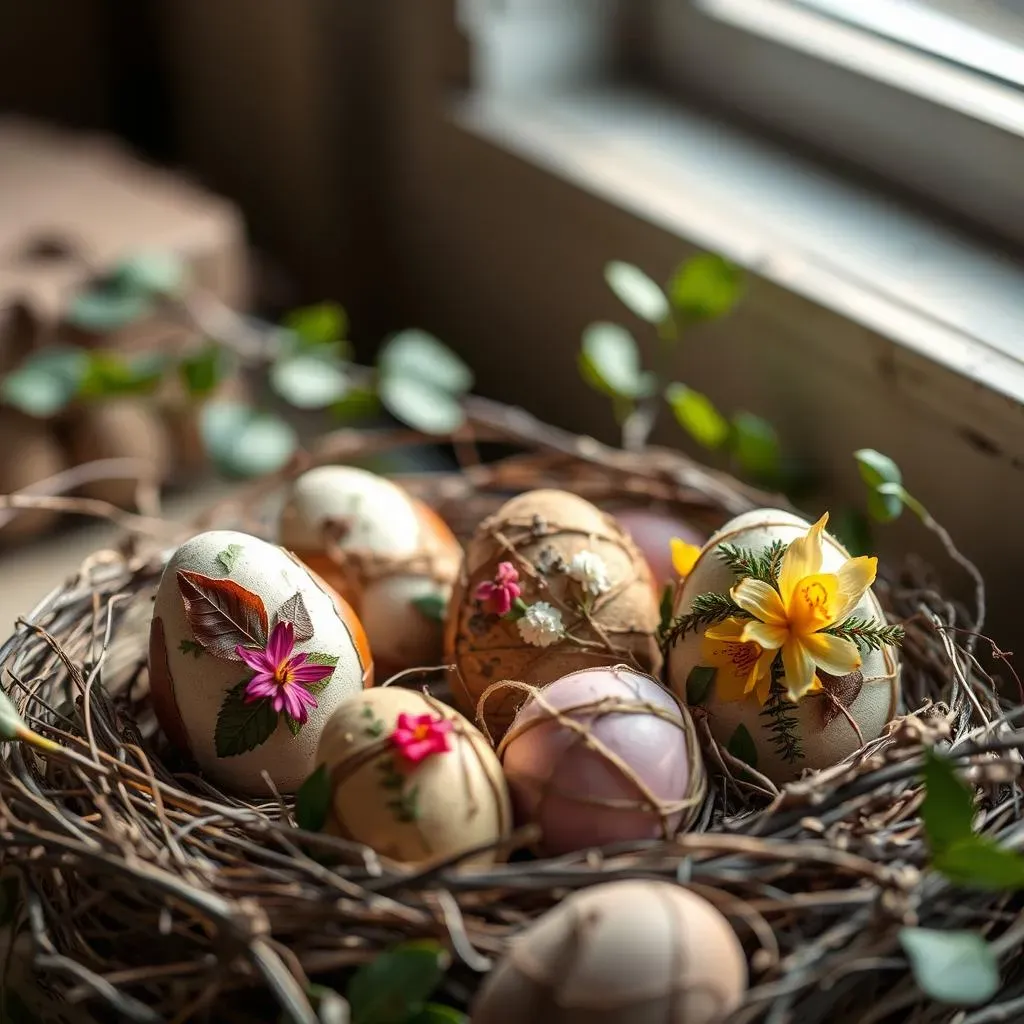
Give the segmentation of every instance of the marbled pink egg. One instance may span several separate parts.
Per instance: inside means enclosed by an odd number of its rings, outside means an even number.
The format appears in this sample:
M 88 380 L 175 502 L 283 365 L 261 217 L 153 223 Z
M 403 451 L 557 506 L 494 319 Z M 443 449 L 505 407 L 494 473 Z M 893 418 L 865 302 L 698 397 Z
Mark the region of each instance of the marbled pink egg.
M 585 669 L 566 675 L 539 690 L 521 708 L 498 748 L 518 819 L 541 826 L 540 851 L 549 856 L 622 841 L 667 838 L 693 822 L 706 790 L 706 777 L 692 720 L 684 706 L 652 677 L 622 665 Z

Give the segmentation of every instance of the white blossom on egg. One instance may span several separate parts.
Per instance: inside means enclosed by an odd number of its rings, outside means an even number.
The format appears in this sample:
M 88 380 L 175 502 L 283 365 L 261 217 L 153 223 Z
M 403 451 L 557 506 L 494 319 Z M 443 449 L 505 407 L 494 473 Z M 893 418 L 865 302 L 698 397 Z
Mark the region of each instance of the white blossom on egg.
M 537 602 L 529 607 L 516 624 L 523 640 L 533 646 L 546 647 L 555 643 L 562 637 L 564 629 L 560 611 L 547 602 Z
M 583 550 L 574 555 L 568 566 L 568 575 L 575 581 L 579 583 L 585 592 L 595 597 L 609 590 L 611 586 L 606 565 L 601 557 L 588 550 Z

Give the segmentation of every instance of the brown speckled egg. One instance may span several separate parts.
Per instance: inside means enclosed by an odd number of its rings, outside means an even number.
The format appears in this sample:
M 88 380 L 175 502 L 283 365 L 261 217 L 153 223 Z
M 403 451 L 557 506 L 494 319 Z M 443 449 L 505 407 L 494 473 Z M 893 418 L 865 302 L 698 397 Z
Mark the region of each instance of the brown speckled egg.
M 521 708 L 498 748 L 518 819 L 541 826 L 540 852 L 551 855 L 628 840 L 669 838 L 695 818 L 706 790 L 706 777 L 695 730 L 687 710 L 654 679 L 622 666 L 586 669 L 567 675 L 541 689 Z
M 457 667 L 452 689 L 459 707 L 468 715 L 476 715 L 479 698 L 492 683 L 506 678 L 533 685 L 543 685 L 576 670 L 600 665 L 631 664 L 643 671 L 658 673 L 662 661 L 654 635 L 659 623 L 658 596 L 647 563 L 630 538 L 614 519 L 574 494 L 555 490 L 536 490 L 514 497 L 481 524 L 467 548 L 461 577 L 452 598 L 446 630 L 446 660 Z M 519 598 L 530 614 L 499 614 L 500 608 L 480 600 L 480 588 L 511 577 L 514 573 Z M 511 720 L 522 697 L 510 692 L 488 702 L 483 714 L 491 734 L 499 737 Z
M 672 560 L 671 541 L 677 538 L 690 545 L 701 547 L 707 539 L 707 535 L 685 520 L 665 513 L 641 508 L 631 508 L 614 512 L 615 518 L 629 534 L 647 560 L 656 584 L 660 588 L 679 579 Z
M 329 768 L 333 797 L 325 831 L 365 844 L 392 860 L 409 863 L 429 863 L 498 841 L 510 834 L 511 812 L 507 789 L 497 757 L 483 735 L 455 710 L 422 692 L 387 685 L 367 691 L 342 703 L 334 712 L 322 735 L 316 762 Z M 489 850 L 466 860 L 477 865 L 493 863 L 497 854 Z
M 741 945 L 726 919 L 708 901 L 677 885 L 662 881 L 632 880 L 597 885 L 570 896 L 519 935 L 480 989 L 471 1008 L 472 1024 L 525 1024 L 528 1020 L 548 1024 L 720 1024 L 741 1005 L 747 986 L 747 966 Z

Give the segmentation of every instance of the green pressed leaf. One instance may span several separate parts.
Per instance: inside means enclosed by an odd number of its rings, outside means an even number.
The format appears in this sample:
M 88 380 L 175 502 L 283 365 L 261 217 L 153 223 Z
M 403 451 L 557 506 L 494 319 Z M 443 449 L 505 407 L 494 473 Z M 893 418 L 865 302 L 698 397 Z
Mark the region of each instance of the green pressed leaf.
M 780 453 L 778 437 L 773 426 L 765 420 L 749 412 L 740 412 L 733 417 L 732 450 L 740 466 L 751 476 L 759 480 L 774 480 L 780 475 Z
M 744 725 L 740 723 L 730 738 L 727 747 L 728 752 L 734 757 L 753 768 L 757 767 L 757 750 L 750 732 Z
M 672 307 L 683 321 L 691 324 L 717 319 L 726 316 L 741 298 L 744 280 L 742 270 L 721 257 L 713 254 L 699 254 L 680 265 L 674 274 L 668 290 Z
M 252 750 L 266 742 L 278 725 L 278 714 L 273 708 L 269 700 L 260 700 L 247 705 L 244 700 L 245 691 L 249 680 L 243 680 L 228 692 L 219 712 L 215 730 L 215 746 L 218 757 L 238 756 Z
M 359 969 L 351 979 L 346 992 L 352 1015 L 352 1024 L 404 1024 L 424 1010 L 431 994 L 435 991 L 448 967 L 449 956 L 437 942 L 409 942 L 378 956 L 370 963 Z
M 306 655 L 306 664 L 329 666 L 333 668 L 337 666 L 339 660 L 337 656 L 319 652 L 308 652 Z M 317 682 L 309 682 L 304 684 L 305 688 L 315 695 L 319 694 L 328 686 L 334 675 L 330 675 Z
M 971 888 L 998 891 L 1024 889 L 1024 857 L 1015 851 L 1002 848 L 981 836 L 958 841 L 936 853 L 933 858 L 933 867 L 956 884 Z
M 443 1004 L 428 1003 L 421 1012 L 409 1020 L 409 1024 L 469 1024 L 469 1018 L 463 1013 Z
M 137 254 L 118 265 L 112 276 L 112 280 L 126 293 L 138 293 L 144 295 L 168 295 L 179 291 L 184 283 L 186 275 L 185 262 L 175 254 L 167 252 L 146 252 Z
M 124 291 L 114 288 L 104 288 L 78 295 L 71 303 L 65 314 L 65 318 L 71 325 L 93 333 L 109 333 L 127 326 L 139 320 L 152 310 L 152 302 L 143 295 L 133 291 Z
M 700 706 L 706 698 L 716 675 L 716 669 L 712 667 L 695 666 L 688 675 L 686 683 L 686 694 L 687 704 L 691 706 Z
M 242 544 L 233 543 L 217 554 L 216 560 L 224 569 L 229 574 L 233 571 L 238 558 L 243 550 Z
M 147 354 L 129 357 L 106 351 L 93 351 L 88 354 L 83 374 L 79 384 L 78 393 L 81 397 L 94 399 L 119 396 L 151 394 L 159 384 L 167 367 L 167 358 L 159 354 Z
M 178 371 L 182 382 L 189 395 L 195 398 L 202 398 L 212 394 L 230 371 L 230 361 L 224 350 L 216 344 L 211 342 L 196 352 L 184 358 L 179 362 Z
M 7 740 L 14 740 L 23 732 L 27 730 L 25 723 L 7 693 L 0 689 L 0 739 Z
M 79 349 L 61 346 L 45 349 L 30 356 L 13 371 L 5 376 L 0 384 L 0 401 L 29 415 L 44 418 L 60 412 L 77 393 L 88 362 L 87 354 Z
M 951 763 L 930 749 L 926 751 L 924 768 L 925 796 L 920 810 L 930 848 L 935 855 L 958 842 L 973 839 L 974 800 L 973 793 L 957 776 Z
M 466 394 L 472 388 L 474 381 L 472 371 L 454 352 L 436 338 L 422 330 L 410 329 L 401 332 L 391 337 L 382 348 L 378 361 L 378 367 L 382 377 L 418 381 L 432 386 L 436 391 L 455 396 Z
M 275 362 L 270 371 L 270 382 L 277 394 L 296 407 L 303 409 L 318 409 L 325 408 L 343 399 L 349 387 L 347 376 L 342 366 L 334 361 L 306 354 L 285 357 Z
M 183 639 L 179 644 L 179 651 L 184 654 L 191 654 L 197 659 L 205 653 L 203 647 L 199 644 L 191 640 Z
M 234 477 L 251 477 L 275 472 L 285 466 L 298 447 L 298 438 L 293 428 L 282 419 L 272 414 L 260 412 L 243 403 L 210 401 L 203 409 L 200 419 L 200 427 L 205 447 L 215 465 L 225 474 Z
M 298 827 L 303 830 L 313 832 L 320 832 L 325 825 L 332 797 L 330 774 L 325 763 L 321 764 L 302 784 L 296 796 L 295 815 Z
M 730 436 L 730 425 L 706 396 L 679 383 L 671 383 L 666 390 L 665 396 L 678 422 L 694 440 L 706 448 L 713 449 L 720 447 Z
M 444 622 L 446 617 L 447 603 L 439 594 L 429 594 L 412 599 L 412 603 L 426 618 L 439 622 Z
M 419 380 L 413 377 L 389 376 L 382 379 L 379 386 L 380 399 L 388 412 L 409 426 L 428 434 L 444 435 L 456 430 L 464 421 L 464 412 L 458 398 L 434 385 L 427 380 Z
M 900 933 L 900 941 L 907 956 L 916 982 L 923 993 L 930 998 L 942 1003 L 958 1006 L 975 1006 L 989 1001 L 998 993 L 1000 982 L 998 964 L 987 943 L 977 933 L 962 931 L 946 931 L 921 928 L 903 928 Z
M 638 346 L 632 334 L 624 328 L 615 324 L 602 322 L 589 325 L 584 331 L 579 359 L 581 373 L 587 383 L 599 391 L 612 397 L 634 399 L 650 394 L 652 387 L 652 376 L 642 370 Z
M 284 319 L 284 326 L 295 334 L 303 345 L 311 347 L 336 343 L 344 338 L 348 329 L 348 317 L 343 307 L 335 303 L 326 302 L 294 310 Z
M 632 312 L 645 321 L 657 324 L 664 320 L 669 314 L 669 303 L 661 287 L 645 273 L 633 265 L 619 261 L 614 261 L 607 264 L 604 272 L 606 281 L 613 292 Z
M 304 724 L 287 714 L 283 714 L 283 718 L 285 722 L 286 726 L 293 737 L 297 737 L 301 732 Z
M 345 422 L 370 418 L 378 414 L 380 410 L 380 402 L 375 390 L 363 387 L 352 387 L 340 400 L 332 405 L 330 410 L 333 416 L 339 420 Z

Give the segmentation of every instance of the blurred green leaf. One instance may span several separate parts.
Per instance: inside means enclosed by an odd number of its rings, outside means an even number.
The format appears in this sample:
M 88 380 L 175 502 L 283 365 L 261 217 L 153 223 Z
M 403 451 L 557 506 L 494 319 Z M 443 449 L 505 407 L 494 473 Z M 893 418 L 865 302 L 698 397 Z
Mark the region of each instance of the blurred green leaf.
M 601 392 L 612 397 L 635 399 L 649 395 L 653 388 L 653 377 L 642 370 L 638 346 L 632 334 L 624 328 L 615 324 L 602 322 L 589 325 L 583 333 L 582 350 L 579 357 L 581 373 L 587 382 Z
M 881 523 L 891 522 L 899 517 L 903 510 L 902 487 L 898 484 L 882 484 L 879 488 L 869 491 L 867 502 L 867 507 L 870 517 Z M 895 493 L 886 493 L 885 488 L 896 488 Z
M 921 928 L 903 928 L 900 933 L 900 940 L 909 961 L 916 982 L 923 993 L 930 998 L 942 1003 L 958 1006 L 975 1006 L 989 1001 L 998 993 L 1000 982 L 998 964 L 988 944 L 977 933 L 962 931 L 946 931 Z
M 61 411 L 77 393 L 87 365 L 87 354 L 81 349 L 60 346 L 43 349 L 27 358 L 13 371 L 5 376 L 0 384 L 0 399 L 6 404 L 30 415 L 43 418 L 51 416 Z
M 343 307 L 335 303 L 327 302 L 294 310 L 284 319 L 284 326 L 295 334 L 306 347 L 314 347 L 338 342 L 344 339 L 348 329 L 348 320 L 346 312 Z
M 347 421 L 364 419 L 377 415 L 380 410 L 380 402 L 375 390 L 363 387 L 352 387 L 342 398 L 331 406 L 331 412 L 338 420 Z
M 405 943 L 379 956 L 356 972 L 349 983 L 346 994 L 352 1012 L 352 1024 L 407 1024 L 410 1019 L 423 1012 L 429 998 L 440 983 L 449 963 L 448 954 L 438 943 L 425 941 Z
M 385 376 L 379 383 L 379 397 L 386 409 L 397 418 L 408 425 L 427 434 L 447 434 L 461 426 L 464 421 L 464 413 L 458 399 L 448 392 L 434 385 L 429 381 L 403 376 Z
M 722 318 L 732 310 L 741 297 L 745 280 L 741 270 L 723 258 L 713 254 L 704 253 L 696 255 L 679 266 L 673 277 L 668 290 L 672 307 L 684 322 L 691 324 Z
M 832 531 L 835 535 L 853 556 L 869 555 L 873 547 L 870 522 L 866 516 L 858 509 L 847 507 L 840 510 L 832 527 Z
M 780 476 L 780 451 L 778 438 L 774 427 L 767 421 L 753 414 L 746 412 L 739 412 L 733 418 L 732 448 L 739 465 L 752 477 L 760 481 L 774 481 Z
M 309 354 L 288 356 L 275 362 L 270 371 L 270 382 L 277 394 L 299 409 L 323 409 L 343 399 L 349 388 L 348 379 L 341 364 Z
M 748 729 L 743 724 L 739 724 L 728 741 L 727 750 L 734 757 L 751 767 L 756 769 L 758 760 L 756 746 Z
M 182 359 L 179 364 L 179 375 L 189 395 L 195 398 L 203 398 L 213 393 L 221 382 L 230 373 L 230 360 L 224 349 L 214 342 L 209 342 L 200 349 Z
M 659 605 L 659 636 L 664 636 L 670 627 L 673 620 L 673 616 L 675 600 L 675 583 L 669 582 L 664 585 Z
M 666 390 L 665 396 L 679 424 L 702 446 L 712 449 L 720 447 L 730 436 L 730 425 L 706 396 L 679 383 L 671 383 Z
M 441 595 L 435 594 L 427 594 L 412 599 L 412 604 L 427 618 L 437 622 L 444 622 L 446 618 L 447 603 Z
M 929 845 L 934 854 L 957 842 L 973 837 L 974 799 L 972 791 L 958 778 L 951 762 L 929 749 L 925 753 L 924 771 L 925 795 L 921 809 L 921 816 L 924 823 Z
M 869 489 L 867 506 L 870 517 L 880 522 L 889 522 L 898 518 L 902 512 L 904 504 L 902 493 L 902 475 L 898 466 L 891 458 L 871 449 L 861 449 L 854 453 L 860 476 Z
M 320 764 L 302 784 L 296 796 L 295 814 L 298 827 L 303 830 L 313 832 L 320 832 L 326 823 L 332 797 L 331 780 L 326 764 Z
M 420 1013 L 411 1018 L 408 1024 L 470 1024 L 469 1019 L 466 1015 L 448 1006 L 435 1003 L 428 1003 Z
M 933 867 L 950 880 L 965 887 L 991 891 L 1021 890 L 1024 886 L 1024 858 L 1016 851 L 1000 847 L 984 837 L 973 834 L 970 838 L 954 842 L 933 856 Z
M 645 273 L 635 266 L 621 261 L 612 261 L 606 265 L 604 273 L 606 281 L 611 289 L 624 305 L 640 318 L 650 323 L 661 323 L 669 314 L 669 303 L 661 287 Z
M 450 395 L 463 395 L 473 387 L 474 379 L 471 370 L 458 356 L 436 338 L 426 332 L 416 329 L 409 329 L 394 335 L 382 348 L 378 361 L 378 368 L 383 379 L 400 377 L 429 385 L 439 392 L 444 392 Z
M 186 268 L 184 260 L 176 254 L 164 251 L 139 253 L 119 264 L 111 276 L 113 282 L 117 288 L 127 294 L 134 293 L 144 297 L 154 295 L 170 295 L 180 290 L 185 282 Z
M 159 353 L 149 353 L 132 356 L 125 356 L 107 351 L 90 351 L 87 356 L 85 368 L 78 390 L 79 396 L 91 399 L 118 396 L 151 394 L 159 384 L 167 367 L 167 358 Z
M 273 414 L 258 411 L 241 402 L 209 402 L 202 410 L 200 424 L 204 444 L 214 464 L 225 474 L 232 477 L 252 477 L 275 472 L 284 467 L 298 448 L 298 439 L 293 427 Z
M 146 296 L 133 291 L 125 291 L 112 287 L 107 287 L 83 293 L 74 298 L 64 316 L 71 325 L 93 333 L 109 333 L 127 326 L 141 319 L 151 311 L 152 303 Z

